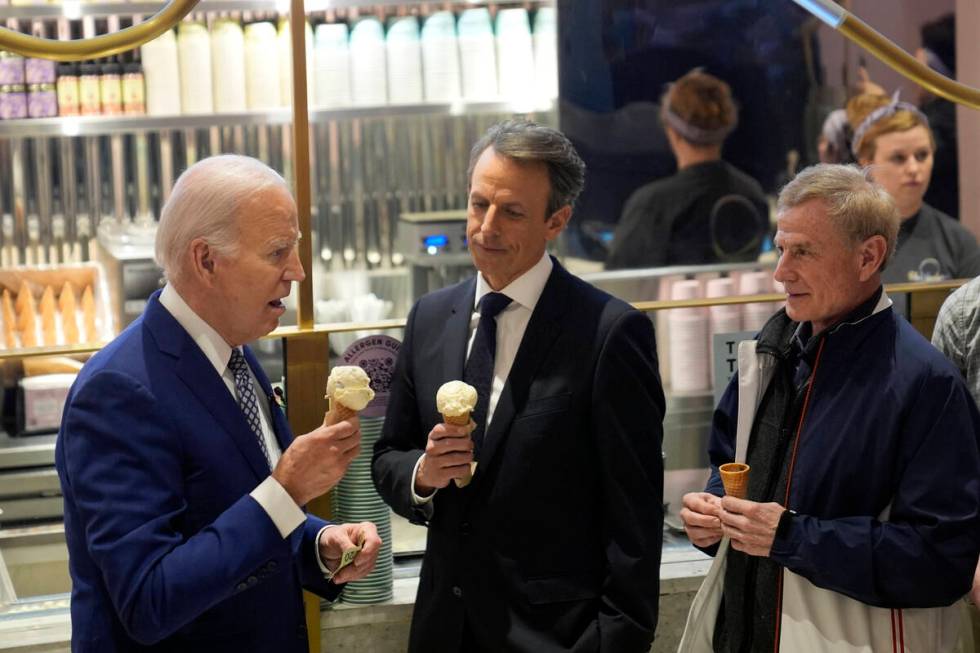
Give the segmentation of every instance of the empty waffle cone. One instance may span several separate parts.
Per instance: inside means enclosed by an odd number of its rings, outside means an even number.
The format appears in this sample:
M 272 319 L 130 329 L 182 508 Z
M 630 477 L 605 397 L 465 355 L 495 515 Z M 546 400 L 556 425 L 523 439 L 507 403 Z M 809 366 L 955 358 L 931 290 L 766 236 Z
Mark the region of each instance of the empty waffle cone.
M 56 303 L 52 286 L 48 285 L 43 292 L 39 307 L 41 319 L 41 327 L 44 344 L 49 345 L 57 345 L 56 310 Z
M 7 289 L 3 289 L 1 302 L 2 302 L 3 329 L 7 348 L 16 348 L 17 344 L 15 332 L 16 322 L 16 316 L 11 295 Z
M 83 323 L 85 327 L 85 341 L 91 343 L 98 341 L 98 337 L 96 319 L 96 311 L 93 291 L 91 285 L 85 287 L 81 299 L 81 306 L 83 314 Z
M 73 287 L 71 282 L 66 281 L 61 290 L 58 301 L 62 321 L 65 344 L 71 345 L 78 344 L 80 340 L 76 312 L 76 299 Z
M 749 479 L 750 466 L 744 463 L 731 462 L 721 465 L 719 469 L 726 494 L 735 498 L 746 499 Z

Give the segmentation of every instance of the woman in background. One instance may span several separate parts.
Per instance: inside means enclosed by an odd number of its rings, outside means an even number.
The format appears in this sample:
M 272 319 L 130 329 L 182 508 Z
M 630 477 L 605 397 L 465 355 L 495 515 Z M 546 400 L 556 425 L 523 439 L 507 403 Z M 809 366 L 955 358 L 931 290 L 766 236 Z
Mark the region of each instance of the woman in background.
M 720 158 L 724 139 L 737 127 L 738 113 L 728 84 L 696 68 L 671 84 L 661 99 L 661 118 L 670 147 L 677 161 L 678 173 L 642 186 L 628 199 L 615 233 L 606 267 L 612 269 L 749 261 L 756 260 L 768 228 L 768 206 L 760 184 Z
M 980 274 L 980 249 L 974 236 L 956 220 L 925 203 L 923 198 L 929 186 L 933 168 L 935 141 L 926 116 L 914 105 L 881 95 L 863 94 L 850 99 L 847 106 L 848 119 L 853 128 L 852 150 L 860 166 L 871 166 L 873 178 L 894 198 L 902 220 L 895 257 L 891 258 L 882 276 L 885 283 L 973 277 Z

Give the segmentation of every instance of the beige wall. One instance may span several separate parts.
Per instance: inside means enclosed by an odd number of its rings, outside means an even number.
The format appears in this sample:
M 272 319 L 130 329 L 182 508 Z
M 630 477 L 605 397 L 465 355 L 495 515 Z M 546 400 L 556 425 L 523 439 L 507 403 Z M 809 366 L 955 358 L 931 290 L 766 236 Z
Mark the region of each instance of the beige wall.
M 959 165 L 961 221 L 976 235 L 980 238 L 980 146 L 980 111 L 966 107 L 958 106 L 958 117 Z M 976 0 L 957 0 L 957 74 L 960 82 L 980 89 L 980 41 L 976 38 L 980 27 L 980 3 Z
M 853 0 L 846 4 L 854 14 L 912 54 L 920 44 L 919 28 L 924 23 L 951 12 L 959 5 L 977 4 L 978 0 Z M 834 87 L 844 86 L 844 66 L 845 61 L 849 84 L 854 84 L 859 56 L 864 56 L 871 78 L 890 92 L 901 87 L 903 99 L 913 102 L 918 100 L 919 92 L 918 87 L 830 28 L 823 25 L 819 33 L 822 60 L 825 66 L 827 76 L 826 83 Z

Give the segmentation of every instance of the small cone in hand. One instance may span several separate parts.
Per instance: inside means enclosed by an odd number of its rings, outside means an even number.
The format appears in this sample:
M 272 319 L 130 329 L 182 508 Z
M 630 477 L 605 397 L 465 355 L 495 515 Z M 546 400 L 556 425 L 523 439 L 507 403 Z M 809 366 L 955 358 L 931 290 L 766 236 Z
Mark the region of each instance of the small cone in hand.
M 353 417 L 361 410 L 374 398 L 375 394 L 370 385 L 370 379 L 365 371 L 358 366 L 337 366 L 332 369 L 326 386 L 326 397 L 328 401 L 328 410 L 324 417 L 324 426 L 331 426 Z
M 741 499 L 745 499 L 747 495 L 750 468 L 748 464 L 734 462 L 722 464 L 719 469 L 726 494 Z
M 471 413 L 475 407 L 477 400 L 477 392 L 474 387 L 461 381 L 450 381 L 442 385 L 437 392 L 436 401 L 438 410 L 442 416 L 445 423 L 460 426 L 468 426 L 471 422 Z M 454 479 L 454 483 L 460 488 L 466 487 L 471 481 L 477 466 L 476 461 L 471 461 L 469 473 L 463 477 Z

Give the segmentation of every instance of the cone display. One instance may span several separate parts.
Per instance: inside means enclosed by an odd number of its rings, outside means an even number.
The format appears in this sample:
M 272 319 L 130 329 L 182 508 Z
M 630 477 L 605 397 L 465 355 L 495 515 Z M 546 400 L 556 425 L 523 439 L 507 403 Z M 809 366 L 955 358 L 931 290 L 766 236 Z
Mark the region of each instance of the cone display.
M 736 498 L 745 499 L 747 495 L 750 468 L 748 464 L 733 462 L 721 465 L 719 469 L 726 494 Z

